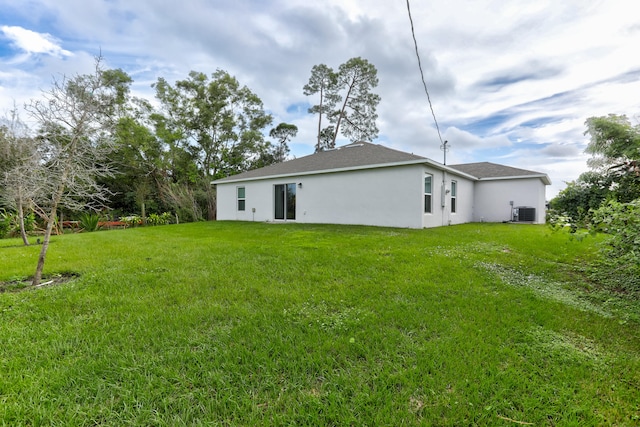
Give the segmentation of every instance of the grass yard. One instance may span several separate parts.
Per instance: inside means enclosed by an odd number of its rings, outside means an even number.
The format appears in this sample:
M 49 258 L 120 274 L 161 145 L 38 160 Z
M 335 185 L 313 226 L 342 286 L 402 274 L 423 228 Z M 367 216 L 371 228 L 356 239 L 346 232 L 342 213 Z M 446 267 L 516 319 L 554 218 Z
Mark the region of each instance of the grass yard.
M 172 426 L 191 425 L 251 426 L 255 425 L 364 426 L 441 425 L 543 426 L 640 425 L 640 303 L 599 291 L 583 281 L 578 269 L 596 254 L 593 238 L 579 242 L 540 226 L 477 224 L 422 230 L 393 229 L 349 226 L 211 222 L 54 236 L 44 274 L 77 273 L 68 283 L 28 290 L 7 282 L 28 278 L 35 268 L 39 246 L 21 247 L 19 240 L 0 240 L 0 346 L 0 425 L 59 426 L 117 425 Z

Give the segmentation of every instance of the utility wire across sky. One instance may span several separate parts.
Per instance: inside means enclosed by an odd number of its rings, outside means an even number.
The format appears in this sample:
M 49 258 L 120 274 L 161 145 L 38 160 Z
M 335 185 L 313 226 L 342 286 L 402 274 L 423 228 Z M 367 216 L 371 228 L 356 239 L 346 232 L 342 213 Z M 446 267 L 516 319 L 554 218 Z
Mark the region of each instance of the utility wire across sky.
M 447 145 L 448 141 L 443 141 L 439 127 L 434 110 L 430 97 L 423 70 L 419 53 L 418 46 L 415 34 L 414 27 L 409 0 L 406 0 L 408 14 L 411 26 L 411 31 L 414 43 L 416 56 L 418 61 L 418 64 L 423 85 L 427 98 L 429 105 L 433 118 L 439 139 L 441 144 L 440 148 L 444 151 L 445 165 L 446 163 L 446 153 L 450 147 Z

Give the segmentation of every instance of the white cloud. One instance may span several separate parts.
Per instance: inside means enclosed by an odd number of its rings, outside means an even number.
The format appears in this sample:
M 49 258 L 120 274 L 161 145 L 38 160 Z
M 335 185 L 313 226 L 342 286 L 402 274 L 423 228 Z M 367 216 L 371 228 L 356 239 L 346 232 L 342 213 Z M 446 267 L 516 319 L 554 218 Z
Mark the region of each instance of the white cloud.
M 454 143 L 457 150 L 464 151 L 479 148 L 486 149 L 511 146 L 513 144 L 506 135 L 501 135 L 485 137 L 478 136 L 466 131 L 453 127 L 448 127 L 442 136 L 444 140 L 450 141 L 451 149 L 453 149 Z
M 49 34 L 44 33 L 40 33 L 17 26 L 7 26 L 5 25 L 0 28 L 6 37 L 11 40 L 12 44 L 19 49 L 29 54 L 46 54 L 61 57 L 68 56 L 72 56 L 72 53 L 64 49 L 59 45 L 59 41 Z

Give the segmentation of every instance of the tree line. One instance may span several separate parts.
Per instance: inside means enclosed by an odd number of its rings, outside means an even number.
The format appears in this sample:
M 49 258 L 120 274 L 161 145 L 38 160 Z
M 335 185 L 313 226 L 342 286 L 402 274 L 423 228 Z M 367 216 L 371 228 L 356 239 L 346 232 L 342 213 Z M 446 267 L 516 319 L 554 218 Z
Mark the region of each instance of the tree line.
M 582 174 L 577 180 L 567 183 L 567 187 L 550 201 L 549 221 L 555 229 L 569 229 L 573 234 L 605 232 L 607 236 L 602 251 L 602 257 L 592 272 L 592 278 L 615 289 L 633 293 L 640 299 L 640 124 L 634 124 L 624 115 L 612 115 L 588 118 L 585 133 L 591 139 L 585 151 L 592 156 L 588 161 L 591 170 Z

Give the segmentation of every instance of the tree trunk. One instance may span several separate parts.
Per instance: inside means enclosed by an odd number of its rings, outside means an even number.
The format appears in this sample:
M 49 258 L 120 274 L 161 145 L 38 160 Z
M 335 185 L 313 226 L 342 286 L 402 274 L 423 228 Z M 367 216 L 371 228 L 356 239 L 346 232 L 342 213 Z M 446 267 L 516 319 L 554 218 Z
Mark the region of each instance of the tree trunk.
M 320 93 L 319 115 L 318 122 L 317 144 L 315 152 L 319 152 L 320 151 L 321 141 L 321 130 L 322 130 L 321 126 L 323 110 L 323 100 L 324 92 L 322 87 L 321 86 Z
M 342 106 L 337 122 L 331 148 L 335 148 L 335 145 L 341 122 L 346 110 L 347 104 L 350 99 L 350 95 L 352 91 L 353 87 L 355 83 L 353 81 L 349 87 Z
M 25 246 L 29 246 L 29 242 L 27 236 L 25 228 L 24 217 L 24 211 L 21 198 L 19 198 L 17 205 L 20 232 L 23 242 Z
M 47 224 L 46 227 L 41 250 L 39 256 L 35 274 L 32 281 L 32 285 L 35 287 L 39 285 L 41 280 L 46 256 L 51 235 L 52 232 L 57 219 L 57 208 L 62 198 L 65 188 L 65 183 L 70 170 L 66 167 L 62 173 L 62 178 L 52 201 L 50 213 L 46 219 Z
M 39 255 L 37 267 L 31 284 L 35 287 L 39 285 L 42 278 L 43 269 L 53 227 L 57 214 L 57 202 L 52 207 L 49 216 L 47 220 L 47 226 L 45 230 L 42 247 Z
M 207 190 L 207 219 L 211 221 L 217 219 L 217 203 L 216 191 L 214 187 L 210 184 L 208 184 L 209 186 Z M 207 181 L 210 182 L 212 178 L 207 178 Z
M 216 206 L 216 202 L 215 195 L 213 198 L 209 197 L 208 199 L 207 214 L 207 219 L 210 220 L 216 220 L 216 215 L 217 211 Z
M 29 242 L 26 233 L 24 221 L 24 217 L 23 200 L 21 188 L 18 188 L 18 193 L 15 199 L 18 218 L 18 223 L 20 231 L 21 237 L 25 246 L 29 246 Z

